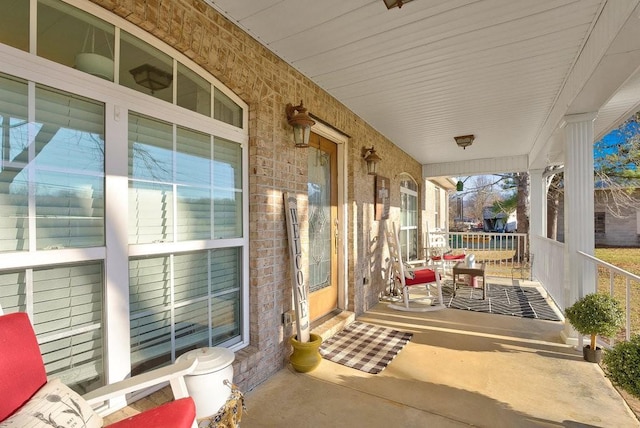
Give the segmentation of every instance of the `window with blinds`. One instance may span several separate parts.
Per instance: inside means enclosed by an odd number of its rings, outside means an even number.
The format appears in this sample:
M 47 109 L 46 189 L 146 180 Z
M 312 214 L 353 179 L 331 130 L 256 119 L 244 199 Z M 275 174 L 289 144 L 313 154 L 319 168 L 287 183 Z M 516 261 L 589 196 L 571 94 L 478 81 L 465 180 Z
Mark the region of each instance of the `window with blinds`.
M 80 393 L 87 392 L 103 384 L 103 279 L 102 263 L 88 263 L 73 265 L 65 265 L 48 268 L 30 269 L 0 273 L 0 303 L 5 313 L 18 312 L 29 312 L 38 340 L 48 376 L 59 377 L 65 383 Z
M 104 104 L 96 102 L 37 85 L 35 105 L 36 109 L 34 130 L 35 160 L 30 167 L 36 169 L 29 181 L 35 184 L 36 231 L 36 244 L 38 249 L 99 246 L 104 244 Z
M 400 242 L 403 254 L 409 260 L 416 260 L 418 257 L 418 195 L 416 182 L 410 177 L 401 178 L 400 192 L 401 200 Z
M 117 378 L 170 362 L 187 350 L 204 346 L 240 346 L 247 341 L 247 282 L 246 164 L 243 145 L 248 141 L 247 132 L 241 130 L 247 121 L 246 104 L 202 70 L 189 64 L 185 57 L 148 35 L 142 40 L 133 25 L 110 23 L 106 10 L 99 18 L 59 0 L 24 1 L 0 17 L 0 43 L 23 49 L 19 69 L 30 70 L 31 82 L 5 73 L 16 73 L 12 62 L 0 63 L 0 303 L 5 313 L 27 311 L 35 327 L 49 376 L 58 376 L 81 393 L 102 385 L 105 378 Z M 166 88 L 150 88 L 135 79 L 131 71 L 140 66 L 155 67 L 171 75 Z M 81 54 L 102 57 L 100 73 L 76 63 Z M 130 320 L 115 299 L 105 300 L 108 291 L 114 297 L 129 292 Z M 52 61 L 73 68 L 67 77 Z M 49 76 L 51 66 L 59 72 Z
M 35 86 L 35 121 L 27 121 L 28 84 L 0 75 L 0 113 L 2 128 L 2 157 L 0 169 L 0 214 L 5 220 L 0 227 L 0 249 L 7 251 L 28 250 L 33 243 L 39 249 L 76 248 L 104 245 L 104 109 L 103 104 L 40 86 Z M 35 223 L 28 223 L 28 212 L 35 212 Z
M 239 144 L 136 114 L 131 112 L 129 120 L 129 243 L 136 244 L 242 237 L 242 149 Z
M 130 260 L 130 303 L 132 366 L 134 374 L 171 362 L 182 353 L 192 349 L 219 345 L 240 335 L 242 248 L 225 248 L 191 253 L 145 258 L 134 258 Z
M 0 219 L 0 252 L 28 250 L 29 241 L 28 204 L 28 178 L 25 170 L 29 161 L 28 143 L 30 126 L 28 120 L 28 88 L 25 81 L 0 74 L 0 125 L 2 130 L 0 134 L 0 145 L 2 152 L 2 158 L 0 162 Z

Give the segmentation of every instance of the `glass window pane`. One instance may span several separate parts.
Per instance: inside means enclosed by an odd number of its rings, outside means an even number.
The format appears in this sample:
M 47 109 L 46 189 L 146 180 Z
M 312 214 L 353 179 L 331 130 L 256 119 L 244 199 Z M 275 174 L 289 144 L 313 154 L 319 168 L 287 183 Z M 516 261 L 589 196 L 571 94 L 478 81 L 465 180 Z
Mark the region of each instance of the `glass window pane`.
M 131 113 L 129 117 L 129 172 L 130 176 L 129 191 L 129 243 L 169 242 L 173 241 L 174 198 L 173 181 L 173 129 L 172 125 Z
M 171 361 L 171 320 L 170 305 L 171 301 L 170 288 L 170 281 L 171 273 L 169 256 L 131 260 L 129 266 L 130 284 L 131 356 L 132 372 L 136 374 Z
M 114 72 L 114 26 L 90 15 L 76 8 L 59 1 L 45 0 L 40 0 L 38 4 L 38 14 L 37 55 L 56 62 L 85 72 L 113 82 Z
M 103 343 L 102 330 L 103 271 L 101 262 L 80 265 L 38 269 L 33 269 L 33 318 L 34 328 L 38 337 L 48 376 L 59 377 L 66 384 L 83 393 L 103 384 Z
M 212 312 L 213 316 L 212 325 L 212 340 L 215 345 L 239 335 L 241 326 L 240 321 L 240 292 L 233 292 L 217 297 L 212 300 Z
M 208 135 L 178 127 L 177 136 L 176 167 L 177 195 L 177 215 L 178 240 L 211 239 L 211 172 L 212 168 L 211 153 L 211 142 L 212 138 Z
M 28 147 L 30 126 L 27 120 L 27 86 L 25 82 L 0 75 L 0 148 L 2 155 L 0 162 L 0 219 L 0 252 L 7 251 L 21 251 L 28 250 L 29 237 L 28 220 L 28 185 L 26 169 L 29 162 Z
M 131 259 L 129 263 L 131 335 L 133 372 L 138 373 L 171 362 L 175 357 L 188 350 L 204 346 L 214 346 L 235 338 L 239 338 L 241 331 L 240 313 L 241 303 L 240 296 L 242 272 L 241 256 L 243 248 L 226 248 L 185 254 L 147 258 Z M 173 322 L 171 315 L 173 309 Z
M 211 118 L 211 84 L 206 80 L 195 73 L 183 65 L 178 62 L 177 91 L 177 104 L 192 111 L 197 112 Z
M 214 118 L 237 127 L 242 128 L 242 108 L 221 91 L 217 87 L 214 91 Z
M 29 1 L 21 0 L 4 0 L 2 4 L 2 12 L 0 15 L 0 43 L 2 43 L 25 51 L 29 51 Z
M 9 272 L 6 271 L 0 274 L 0 306 L 5 313 L 22 312 L 26 312 L 26 272 L 22 269 L 21 271 Z
M 241 273 L 242 261 L 241 257 L 242 253 L 240 248 L 227 248 L 223 249 L 217 249 L 212 251 L 211 270 L 213 293 L 220 293 L 232 290 L 238 290 L 241 285 Z
M 214 147 L 213 188 L 214 206 L 214 238 L 221 238 L 238 237 L 242 236 L 242 149 L 240 144 L 216 138 Z
M 172 88 L 173 78 L 173 61 L 171 57 L 163 52 L 124 31 L 121 31 L 119 83 L 127 87 L 169 102 L 173 102 L 173 92 Z
M 99 246 L 104 244 L 104 106 L 99 103 L 44 88 L 36 87 L 36 110 L 37 132 L 35 136 L 35 157 L 36 221 L 36 240 L 38 249 Z

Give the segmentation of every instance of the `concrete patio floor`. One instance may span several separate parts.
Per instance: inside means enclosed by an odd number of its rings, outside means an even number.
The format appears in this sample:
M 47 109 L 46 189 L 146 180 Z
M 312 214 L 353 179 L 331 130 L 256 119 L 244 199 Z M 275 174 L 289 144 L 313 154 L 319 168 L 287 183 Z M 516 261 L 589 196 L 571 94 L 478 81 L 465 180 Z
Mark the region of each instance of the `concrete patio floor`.
M 334 363 L 324 359 L 316 370 L 306 374 L 296 373 L 288 366 L 245 395 L 247 409 L 241 424 L 243 428 L 266 427 L 458 427 L 466 426 L 489 427 L 640 427 L 640 423 L 621 396 L 606 378 L 598 365 L 583 361 L 582 353 L 563 343 L 560 338 L 563 323 L 449 309 L 437 312 L 413 313 L 394 311 L 381 302 L 357 320 L 414 333 L 413 338 L 383 372 L 376 375 L 369 374 Z
M 359 317 L 358 321 L 415 333 L 411 340 L 384 371 L 375 375 L 346 367 L 323 359 L 318 368 L 304 375 L 286 367 L 252 390 L 245 393 L 246 410 L 241 421 L 242 428 L 270 427 L 297 428 L 336 427 L 492 427 L 640 427 L 637 417 L 597 365 L 583 361 L 581 352 L 562 342 L 560 334 L 564 323 L 449 309 L 435 312 L 415 313 L 392 310 L 383 302 Z M 106 422 L 113 422 L 171 399 L 171 393 L 167 387 L 108 417 Z M 314 331 L 328 338 L 333 332 L 324 325 Z M 490 283 L 511 281 L 491 278 Z

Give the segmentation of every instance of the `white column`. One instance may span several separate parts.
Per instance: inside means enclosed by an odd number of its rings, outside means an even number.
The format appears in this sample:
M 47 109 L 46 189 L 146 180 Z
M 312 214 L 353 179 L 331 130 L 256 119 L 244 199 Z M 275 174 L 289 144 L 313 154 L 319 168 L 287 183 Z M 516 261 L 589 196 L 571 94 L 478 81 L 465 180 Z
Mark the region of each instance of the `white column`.
M 540 236 L 546 237 L 546 218 L 547 204 L 545 180 L 543 176 L 544 170 L 539 169 L 529 171 L 530 179 L 530 214 L 529 212 L 530 226 L 529 236 L 530 244 L 530 252 L 534 255 L 538 253 L 537 242 L 534 238 Z M 532 272 L 534 276 L 536 272 Z
M 577 250 L 590 255 L 594 254 L 595 241 L 594 234 L 594 198 L 593 121 L 596 116 L 595 112 L 583 114 L 566 116 L 564 133 L 565 137 L 564 198 L 564 230 L 565 244 L 564 265 L 565 291 L 564 300 L 565 306 L 569 306 L 584 295 L 595 292 L 595 267 L 578 255 Z

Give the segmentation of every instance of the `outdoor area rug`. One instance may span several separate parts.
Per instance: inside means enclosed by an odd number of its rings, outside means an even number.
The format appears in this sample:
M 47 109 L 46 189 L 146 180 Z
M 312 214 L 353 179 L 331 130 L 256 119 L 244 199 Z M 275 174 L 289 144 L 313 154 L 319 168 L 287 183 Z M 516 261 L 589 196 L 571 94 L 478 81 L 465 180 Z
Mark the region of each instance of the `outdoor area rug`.
M 489 284 L 486 301 L 482 299 L 482 288 L 476 288 L 465 285 L 459 285 L 454 298 L 452 281 L 448 280 L 443 285 L 443 299 L 446 306 L 450 308 L 505 315 L 510 315 L 520 317 L 559 321 L 559 317 L 538 290 L 532 287 L 509 286 Z
M 344 329 L 321 344 L 320 353 L 325 359 L 372 374 L 380 373 L 395 357 L 412 337 L 412 333 L 403 332 L 356 321 L 350 324 Z

